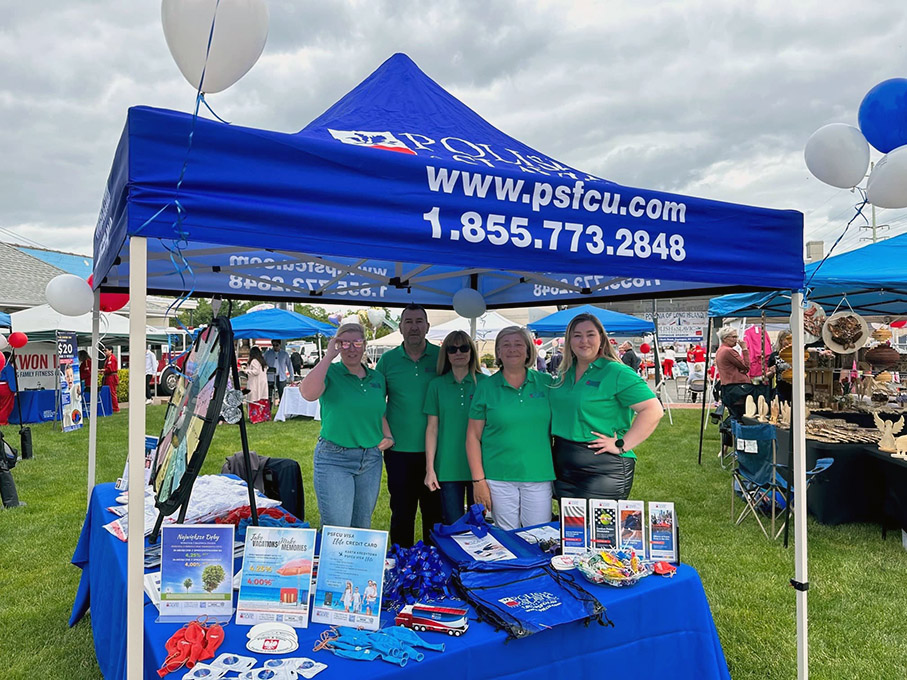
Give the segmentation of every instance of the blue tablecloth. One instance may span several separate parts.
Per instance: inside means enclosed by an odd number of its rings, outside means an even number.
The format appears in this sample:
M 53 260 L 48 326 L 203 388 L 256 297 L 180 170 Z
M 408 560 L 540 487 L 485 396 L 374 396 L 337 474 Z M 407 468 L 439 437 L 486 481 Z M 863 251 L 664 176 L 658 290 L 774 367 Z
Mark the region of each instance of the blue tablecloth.
M 308 656 L 329 665 L 317 679 L 357 677 L 432 680 L 473 680 L 506 677 L 510 680 L 561 678 L 569 680 L 606 674 L 638 678 L 706 679 L 730 677 L 700 579 L 693 568 L 682 564 L 674 579 L 651 576 L 632 588 L 620 589 L 583 583 L 603 604 L 615 627 L 572 625 L 557 627 L 521 640 L 505 642 L 506 635 L 483 623 L 471 622 L 469 631 L 460 639 L 426 632 L 427 640 L 446 643 L 448 649 L 442 653 L 427 651 L 424 661 L 400 668 L 382 661 L 364 662 L 339 659 L 327 651 L 312 652 L 312 647 L 325 626 L 316 624 L 299 632 L 300 648 L 290 656 Z M 98 664 L 107 680 L 125 678 L 126 546 L 101 526 L 115 518 L 105 508 L 113 504 L 117 492 L 110 483 L 95 487 L 86 519 L 72 562 L 83 570 L 70 621 L 73 626 L 91 606 L 91 621 Z M 145 679 L 158 680 L 156 671 L 165 657 L 164 643 L 180 625 L 155 623 L 157 609 L 145 598 Z M 248 627 L 231 624 L 225 627 L 225 640 L 220 650 L 249 655 L 244 643 Z M 382 625 L 391 625 L 391 615 L 383 614 Z M 184 670 L 167 677 L 181 678 Z
M 39 423 L 62 419 L 56 404 L 56 392 L 52 390 L 24 390 L 16 394 L 16 399 L 21 401 L 22 420 L 26 423 Z M 99 394 L 98 415 L 102 416 L 111 415 L 112 411 L 110 388 L 106 385 L 101 387 Z M 19 423 L 19 406 L 15 404 L 9 418 L 9 423 Z M 89 412 L 87 407 L 83 416 L 87 419 Z

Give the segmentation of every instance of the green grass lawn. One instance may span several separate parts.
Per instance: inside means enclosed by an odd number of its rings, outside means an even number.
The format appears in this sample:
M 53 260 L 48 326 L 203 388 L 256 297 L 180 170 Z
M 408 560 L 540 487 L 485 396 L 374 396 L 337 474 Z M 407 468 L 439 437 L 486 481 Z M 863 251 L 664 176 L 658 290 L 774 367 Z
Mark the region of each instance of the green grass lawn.
M 647 444 L 638 448 L 639 461 L 632 498 L 675 501 L 678 510 L 683 561 L 696 567 L 702 578 L 733 679 L 796 677 L 795 591 L 787 584 L 794 574 L 794 550 L 766 540 L 752 519 L 736 528 L 730 520 L 730 476 L 716 464 L 717 432 L 713 426 L 708 432 L 703 466 L 696 465 L 699 411 L 675 411 L 673 427 L 665 420 Z M 49 425 L 33 426 L 35 459 L 21 462 L 13 472 L 25 508 L 0 513 L 0 679 L 65 678 L 75 680 L 99 678 L 88 618 L 70 630 L 67 623 L 80 572 L 70 561 L 86 511 L 87 429 L 64 435 Z M 810 583 L 809 602 L 811 678 L 907 678 L 907 586 L 907 557 L 896 531 L 882 542 L 880 528 L 872 525 L 823 526 L 809 520 Z M 265 423 L 249 427 L 251 448 L 264 455 L 296 458 L 301 464 L 305 483 L 307 519 L 317 526 L 318 516 L 311 479 L 311 459 L 319 424 L 298 419 L 283 423 Z M 97 482 L 113 481 L 121 473 L 126 456 L 127 412 L 102 419 L 98 440 Z M 218 473 L 225 457 L 240 449 L 238 428 L 219 426 L 202 473 Z M 389 519 L 388 498 L 383 490 L 372 526 L 387 529 Z M 157 433 L 162 423 L 164 406 L 148 408 L 148 433 Z

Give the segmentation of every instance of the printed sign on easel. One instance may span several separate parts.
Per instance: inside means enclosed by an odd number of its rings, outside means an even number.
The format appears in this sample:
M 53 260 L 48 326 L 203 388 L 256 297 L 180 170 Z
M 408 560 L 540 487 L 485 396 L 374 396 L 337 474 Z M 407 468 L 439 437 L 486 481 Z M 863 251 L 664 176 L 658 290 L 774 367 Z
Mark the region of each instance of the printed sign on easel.
M 79 368 L 77 338 L 75 332 L 57 330 L 56 335 L 59 372 L 59 403 L 64 432 L 80 429 L 83 423 L 82 402 L 82 392 Z

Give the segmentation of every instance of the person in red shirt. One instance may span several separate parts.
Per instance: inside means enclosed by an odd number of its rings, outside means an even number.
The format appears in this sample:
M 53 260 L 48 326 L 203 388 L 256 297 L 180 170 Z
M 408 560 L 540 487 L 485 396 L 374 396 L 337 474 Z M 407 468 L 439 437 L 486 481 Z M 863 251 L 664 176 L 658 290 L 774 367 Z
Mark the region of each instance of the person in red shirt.
M 11 363 L 5 360 L 0 376 L 0 426 L 5 426 L 9 424 L 8 420 L 15 403 L 15 394 L 17 390 L 15 378 L 15 372 Z M 5 358 L 9 355 L 3 355 Z
M 110 388 L 111 395 L 112 409 L 114 413 L 119 412 L 119 406 L 117 396 L 117 388 L 119 383 L 118 372 L 118 363 L 112 349 L 108 347 L 103 349 L 106 357 L 103 372 L 103 384 Z

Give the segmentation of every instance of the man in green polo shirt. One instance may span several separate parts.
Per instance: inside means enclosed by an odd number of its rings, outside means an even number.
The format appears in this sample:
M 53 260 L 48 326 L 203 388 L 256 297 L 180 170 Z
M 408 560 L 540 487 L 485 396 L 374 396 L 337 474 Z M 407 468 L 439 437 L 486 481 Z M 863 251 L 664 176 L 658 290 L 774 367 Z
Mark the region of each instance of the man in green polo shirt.
M 404 338 L 403 345 L 383 353 L 375 369 L 384 375 L 387 383 L 387 419 L 395 444 L 384 453 L 391 512 L 390 535 L 391 542 L 408 548 L 414 544 L 415 519 L 417 508 L 421 509 L 423 540 L 427 542 L 433 525 L 440 521 L 440 497 L 438 491 L 429 491 L 424 482 L 426 462 L 425 457 L 425 440 L 426 418 L 422 411 L 428 385 L 436 375 L 439 347 L 425 341 L 429 326 L 426 310 L 422 306 L 412 304 L 403 309 L 399 329 Z

